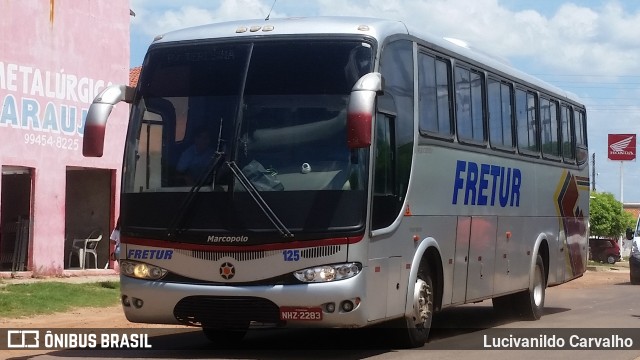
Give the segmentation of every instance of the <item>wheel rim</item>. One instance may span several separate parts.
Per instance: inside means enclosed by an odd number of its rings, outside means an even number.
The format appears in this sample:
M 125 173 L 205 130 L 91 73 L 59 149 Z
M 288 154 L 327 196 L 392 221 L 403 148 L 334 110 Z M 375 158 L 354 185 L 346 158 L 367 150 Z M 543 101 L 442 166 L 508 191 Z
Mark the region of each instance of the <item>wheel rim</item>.
M 534 278 L 533 295 L 533 299 L 536 306 L 536 307 L 540 307 L 542 305 L 543 297 L 543 284 L 541 270 L 539 266 L 536 267 L 537 271 L 535 273 Z
M 426 328 L 431 317 L 433 301 L 433 295 L 430 287 L 428 283 L 421 279 L 418 279 L 415 286 L 413 303 L 414 313 L 413 320 L 415 328 Z
M 609 256 L 608 259 L 607 258 L 609 264 L 614 264 L 615 262 L 615 260 L 613 256 Z

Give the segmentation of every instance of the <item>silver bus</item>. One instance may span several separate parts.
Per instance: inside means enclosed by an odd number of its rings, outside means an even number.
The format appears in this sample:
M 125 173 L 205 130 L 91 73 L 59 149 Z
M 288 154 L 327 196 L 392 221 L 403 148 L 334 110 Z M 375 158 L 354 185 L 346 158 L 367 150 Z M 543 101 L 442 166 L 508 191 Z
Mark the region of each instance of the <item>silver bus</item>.
M 585 106 L 574 96 L 517 70 L 456 40 L 439 38 L 410 29 L 403 22 L 368 18 L 322 17 L 239 21 L 195 27 L 158 36 L 149 47 L 137 86 L 111 86 L 95 99 L 87 116 L 83 151 L 86 156 L 102 156 L 106 121 L 114 105 L 123 100 L 131 105 L 122 176 L 120 261 L 122 306 L 130 322 L 199 326 L 211 341 L 241 340 L 247 330 L 255 326 L 349 328 L 387 323 L 403 346 L 421 346 L 427 341 L 434 312 L 451 306 L 492 299 L 494 308 L 536 320 L 542 315 L 546 288 L 580 277 L 586 269 L 589 208 L 589 180 Z

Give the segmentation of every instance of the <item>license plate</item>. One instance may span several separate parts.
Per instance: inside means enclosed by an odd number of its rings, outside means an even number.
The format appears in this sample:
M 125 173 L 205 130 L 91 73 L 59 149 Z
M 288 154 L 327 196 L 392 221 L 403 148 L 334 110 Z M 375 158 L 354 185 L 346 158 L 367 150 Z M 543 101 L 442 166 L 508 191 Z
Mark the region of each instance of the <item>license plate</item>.
M 314 308 L 294 307 L 280 307 L 280 319 L 283 320 L 311 321 L 318 321 L 322 320 L 322 309 L 318 307 Z

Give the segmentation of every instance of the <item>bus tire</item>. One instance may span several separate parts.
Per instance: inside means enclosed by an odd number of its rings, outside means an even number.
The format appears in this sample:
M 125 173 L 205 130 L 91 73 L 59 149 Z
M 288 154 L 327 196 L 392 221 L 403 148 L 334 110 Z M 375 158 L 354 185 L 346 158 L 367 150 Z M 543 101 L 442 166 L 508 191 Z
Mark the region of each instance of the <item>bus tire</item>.
M 518 293 L 514 304 L 519 315 L 525 319 L 532 320 L 538 320 L 542 315 L 544 306 L 546 283 L 544 263 L 541 256 L 537 254 L 536 262 L 532 276 L 533 276 L 533 281 L 531 289 Z
M 410 317 L 399 319 L 400 325 L 398 342 L 401 347 L 412 348 L 424 346 L 428 338 L 434 313 L 434 299 L 435 299 L 433 282 L 431 274 L 424 270 L 420 270 L 417 276 L 412 302 L 413 311 Z

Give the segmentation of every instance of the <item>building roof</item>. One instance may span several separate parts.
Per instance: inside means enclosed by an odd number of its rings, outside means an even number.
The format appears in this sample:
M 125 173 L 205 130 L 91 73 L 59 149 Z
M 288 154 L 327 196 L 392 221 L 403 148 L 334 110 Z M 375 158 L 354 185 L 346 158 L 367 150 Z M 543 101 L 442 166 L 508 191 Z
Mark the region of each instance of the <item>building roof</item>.
M 130 69 L 129 78 L 129 86 L 134 87 L 138 86 L 137 85 L 140 74 L 142 68 L 143 67 L 139 66 Z

